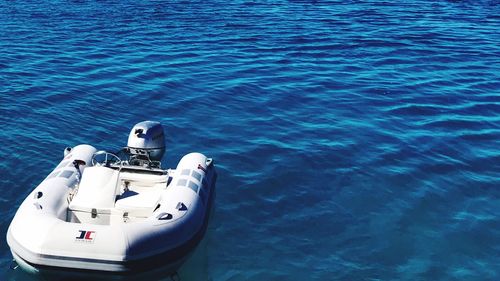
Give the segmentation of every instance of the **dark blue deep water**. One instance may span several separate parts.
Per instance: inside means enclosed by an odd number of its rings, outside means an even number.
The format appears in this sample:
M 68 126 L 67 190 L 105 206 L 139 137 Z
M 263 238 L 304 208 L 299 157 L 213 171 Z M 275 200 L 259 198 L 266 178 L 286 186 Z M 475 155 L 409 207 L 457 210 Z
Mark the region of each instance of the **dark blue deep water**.
M 60 162 L 64 147 L 85 143 L 112 150 L 125 145 L 130 128 L 137 122 L 148 119 L 161 121 L 166 128 L 168 152 L 162 162 L 171 168 L 187 152 L 199 151 L 215 158 L 219 171 L 216 208 L 203 243 L 179 273 L 182 281 L 197 280 L 500 280 L 500 1 L 318 1 L 250 0 L 166 1 L 0 0 L 0 280 L 27 280 L 31 278 L 9 268 L 11 257 L 5 238 L 7 227 L 22 199 Z

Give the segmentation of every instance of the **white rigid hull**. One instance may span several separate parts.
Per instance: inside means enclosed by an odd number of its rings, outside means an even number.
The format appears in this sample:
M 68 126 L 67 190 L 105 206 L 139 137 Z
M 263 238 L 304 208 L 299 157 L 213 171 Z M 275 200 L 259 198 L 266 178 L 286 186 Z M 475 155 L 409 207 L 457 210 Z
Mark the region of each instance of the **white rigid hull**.
M 81 145 L 74 148 L 59 165 L 24 201 L 19 208 L 8 230 L 7 241 L 18 264 L 26 269 L 37 272 L 41 270 L 64 270 L 72 272 L 93 271 L 126 274 L 148 271 L 171 264 L 177 266 L 194 248 L 202 238 L 207 226 L 209 214 L 214 197 L 216 173 L 211 160 L 198 153 L 192 153 L 183 157 L 175 170 L 158 171 L 131 167 L 118 170 L 103 166 L 89 167 L 92 156 L 96 151 L 91 145 Z M 108 206 L 102 201 L 85 198 L 85 190 L 94 188 L 93 181 L 101 175 L 116 175 L 117 182 L 112 206 Z M 127 185 L 127 192 L 133 192 L 134 196 L 120 198 L 120 182 Z M 109 192 L 95 196 L 110 196 Z M 148 183 L 152 187 L 153 193 L 148 190 Z M 141 191 L 135 193 L 134 187 Z M 146 179 L 146 184 L 140 179 Z M 144 200 L 140 203 L 141 195 Z

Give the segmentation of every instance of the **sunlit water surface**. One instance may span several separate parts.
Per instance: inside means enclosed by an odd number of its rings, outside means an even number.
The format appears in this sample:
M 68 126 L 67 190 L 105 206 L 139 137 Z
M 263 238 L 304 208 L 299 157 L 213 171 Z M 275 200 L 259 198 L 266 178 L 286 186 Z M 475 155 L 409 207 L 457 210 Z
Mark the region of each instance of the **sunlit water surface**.
M 179 271 L 180 280 L 500 280 L 500 31 L 500 4 L 496 1 L 228 1 L 76 1 L 14 1 L 0 1 L 0 280 L 27 280 L 22 272 L 9 270 L 11 255 L 4 238 L 15 211 L 25 197 L 60 161 L 64 147 L 85 143 L 110 151 L 125 145 L 130 128 L 137 122 L 148 119 L 161 121 L 166 129 L 168 151 L 163 161 L 165 167 L 174 167 L 183 154 L 197 150 L 214 158 L 219 172 L 216 205 L 205 239 L 191 259 Z

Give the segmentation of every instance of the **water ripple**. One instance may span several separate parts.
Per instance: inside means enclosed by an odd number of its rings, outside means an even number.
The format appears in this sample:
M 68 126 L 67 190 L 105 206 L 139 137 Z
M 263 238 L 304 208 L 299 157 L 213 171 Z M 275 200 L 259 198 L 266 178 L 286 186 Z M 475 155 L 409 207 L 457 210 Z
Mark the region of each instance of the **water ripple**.
M 500 6 L 497 1 L 311 1 L 141 1 L 30 1 L 0 1 L 0 131 L 1 215 L 0 232 L 4 234 L 18 204 L 61 158 L 63 147 L 85 142 L 104 149 L 124 146 L 130 125 L 145 119 L 156 119 L 165 125 L 167 136 L 166 166 L 174 166 L 183 154 L 198 150 L 214 157 L 219 168 L 217 207 L 207 237 L 206 253 L 201 254 L 204 266 L 188 265 L 184 272 L 201 274 L 188 280 L 381 280 L 498 279 L 498 188 L 500 121 Z M 0 263 L 7 266 L 10 256 L 4 241 Z M 25 277 L 1 272 L 0 279 L 17 280 Z

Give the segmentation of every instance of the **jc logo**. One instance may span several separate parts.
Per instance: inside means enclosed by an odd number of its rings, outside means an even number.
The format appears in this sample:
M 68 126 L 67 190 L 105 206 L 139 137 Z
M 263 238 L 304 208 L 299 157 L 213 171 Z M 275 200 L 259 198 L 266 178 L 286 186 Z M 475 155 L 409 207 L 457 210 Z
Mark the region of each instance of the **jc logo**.
M 91 231 L 80 230 L 79 229 L 80 235 L 75 238 L 79 240 L 83 240 L 92 241 L 94 239 L 93 235 L 95 232 L 96 231 Z

